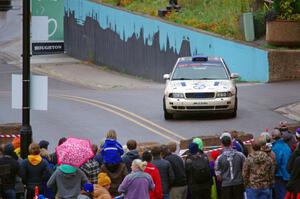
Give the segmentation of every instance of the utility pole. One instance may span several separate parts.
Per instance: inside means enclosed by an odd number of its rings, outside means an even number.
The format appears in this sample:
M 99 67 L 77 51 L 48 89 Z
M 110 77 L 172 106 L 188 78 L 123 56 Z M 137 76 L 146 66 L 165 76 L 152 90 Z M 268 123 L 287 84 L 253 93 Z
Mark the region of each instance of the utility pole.
M 30 144 L 32 141 L 32 130 L 30 124 L 30 0 L 23 0 L 23 51 L 22 55 L 23 65 L 23 78 L 22 89 L 23 93 L 22 106 L 22 126 L 20 131 L 21 139 L 21 157 L 25 159 L 28 155 L 28 148 Z

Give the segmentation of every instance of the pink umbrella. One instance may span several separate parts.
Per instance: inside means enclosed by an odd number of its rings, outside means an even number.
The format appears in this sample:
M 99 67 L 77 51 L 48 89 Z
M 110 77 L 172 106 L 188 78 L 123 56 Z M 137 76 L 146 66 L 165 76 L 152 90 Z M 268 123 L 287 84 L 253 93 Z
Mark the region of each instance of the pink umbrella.
M 90 141 L 85 139 L 72 138 L 68 138 L 64 143 L 59 146 L 56 147 L 56 152 L 59 166 L 61 164 L 66 164 L 71 165 L 75 167 L 79 167 L 84 163 L 94 156 L 94 155 Z

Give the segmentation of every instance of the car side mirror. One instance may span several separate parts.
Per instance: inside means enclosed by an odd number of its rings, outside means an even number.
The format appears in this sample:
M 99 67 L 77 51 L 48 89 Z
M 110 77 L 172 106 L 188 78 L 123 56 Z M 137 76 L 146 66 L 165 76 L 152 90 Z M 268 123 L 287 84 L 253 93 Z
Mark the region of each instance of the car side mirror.
M 164 74 L 163 77 L 164 80 L 169 80 L 170 78 L 170 74 Z
M 239 74 L 237 73 L 231 73 L 230 77 L 231 79 L 235 79 L 239 78 Z

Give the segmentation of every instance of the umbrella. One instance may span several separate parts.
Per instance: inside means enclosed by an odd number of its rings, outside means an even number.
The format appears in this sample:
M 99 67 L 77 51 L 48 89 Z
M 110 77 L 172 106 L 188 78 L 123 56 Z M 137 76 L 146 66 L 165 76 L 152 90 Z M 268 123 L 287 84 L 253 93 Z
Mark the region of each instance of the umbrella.
M 56 152 L 58 160 L 58 164 L 67 164 L 75 167 L 79 167 L 88 160 L 94 156 L 94 155 L 90 141 L 85 139 L 72 138 L 68 138 L 64 143 L 56 147 Z

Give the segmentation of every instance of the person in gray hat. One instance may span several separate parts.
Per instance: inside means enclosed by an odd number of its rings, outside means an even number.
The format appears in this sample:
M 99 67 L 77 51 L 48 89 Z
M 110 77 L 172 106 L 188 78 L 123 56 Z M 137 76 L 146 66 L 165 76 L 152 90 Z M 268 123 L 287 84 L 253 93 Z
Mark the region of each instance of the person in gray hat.
M 245 160 L 243 153 L 237 151 L 232 148 L 232 139 L 230 133 L 223 133 L 220 138 L 221 142 L 224 147 L 222 154 L 218 157 L 215 163 L 215 171 L 218 181 L 222 182 L 221 189 L 222 199 L 244 199 L 244 190 L 243 179 L 242 174 L 243 164 Z

